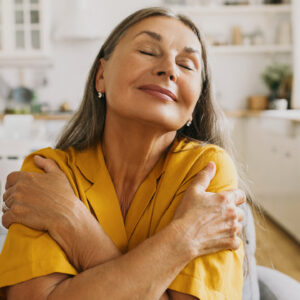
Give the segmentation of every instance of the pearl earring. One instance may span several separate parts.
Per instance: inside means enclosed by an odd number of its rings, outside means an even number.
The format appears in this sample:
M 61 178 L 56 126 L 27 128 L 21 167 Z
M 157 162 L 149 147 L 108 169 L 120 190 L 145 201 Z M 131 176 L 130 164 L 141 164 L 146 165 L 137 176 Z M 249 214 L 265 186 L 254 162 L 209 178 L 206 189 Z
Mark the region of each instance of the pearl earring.
M 192 123 L 192 121 L 191 120 L 187 122 L 186 125 L 189 127 Z
M 100 100 L 103 96 L 103 93 L 99 91 L 98 92 L 98 97 Z

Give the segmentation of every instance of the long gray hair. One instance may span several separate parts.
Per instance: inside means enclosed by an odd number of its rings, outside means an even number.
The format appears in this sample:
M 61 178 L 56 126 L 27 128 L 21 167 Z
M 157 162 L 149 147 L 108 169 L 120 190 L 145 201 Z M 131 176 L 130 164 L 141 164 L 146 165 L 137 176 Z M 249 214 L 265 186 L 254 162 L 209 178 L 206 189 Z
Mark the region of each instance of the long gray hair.
M 79 109 L 74 115 L 58 142 L 56 147 L 60 149 L 65 149 L 71 146 L 79 150 L 85 149 L 99 142 L 103 132 L 105 120 L 106 108 L 106 101 L 99 101 L 95 85 L 96 76 L 99 66 L 99 62 L 101 58 L 108 60 L 112 54 L 117 44 L 127 31 L 130 28 L 135 24 L 147 18 L 157 16 L 163 16 L 180 20 L 193 31 L 199 40 L 202 48 L 202 82 L 198 82 L 201 87 L 201 93 L 194 110 L 192 123 L 190 127 L 184 126 L 177 130 L 177 134 L 183 135 L 203 142 L 212 143 L 220 146 L 228 151 L 231 148 L 227 145 L 229 140 L 226 130 L 223 125 L 224 121 L 224 115 L 213 97 L 210 72 L 207 61 L 207 53 L 204 39 L 194 23 L 186 17 L 181 15 L 177 15 L 164 8 L 155 7 L 140 10 L 130 15 L 117 26 L 108 37 L 102 46 L 90 70 L 86 84 L 82 103 Z

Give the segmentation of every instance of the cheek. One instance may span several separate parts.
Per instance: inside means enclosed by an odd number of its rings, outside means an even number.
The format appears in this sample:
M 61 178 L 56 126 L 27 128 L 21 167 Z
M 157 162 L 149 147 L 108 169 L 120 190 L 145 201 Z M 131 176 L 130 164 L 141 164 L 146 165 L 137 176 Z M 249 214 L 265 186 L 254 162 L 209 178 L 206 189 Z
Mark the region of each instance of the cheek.
M 191 79 L 193 80 L 186 80 L 182 85 L 182 94 L 186 108 L 190 111 L 194 111 L 193 110 L 199 98 L 200 94 L 200 79 L 195 80 Z
M 145 74 L 149 74 L 149 66 L 142 62 L 140 58 L 133 55 L 129 55 L 124 59 L 120 59 L 113 63 L 110 67 L 111 72 L 107 73 L 107 81 L 106 88 L 108 105 L 112 108 L 125 111 L 130 110 L 131 103 L 135 103 L 137 101 L 136 96 L 136 89 L 144 80 Z
M 114 71 L 109 79 L 110 83 L 110 90 L 118 90 L 118 95 L 127 95 L 130 91 L 130 87 L 137 85 L 139 81 L 148 70 L 148 66 L 144 63 L 142 63 L 141 59 L 135 55 L 129 55 L 125 58 L 120 60 L 114 65 L 113 69 Z

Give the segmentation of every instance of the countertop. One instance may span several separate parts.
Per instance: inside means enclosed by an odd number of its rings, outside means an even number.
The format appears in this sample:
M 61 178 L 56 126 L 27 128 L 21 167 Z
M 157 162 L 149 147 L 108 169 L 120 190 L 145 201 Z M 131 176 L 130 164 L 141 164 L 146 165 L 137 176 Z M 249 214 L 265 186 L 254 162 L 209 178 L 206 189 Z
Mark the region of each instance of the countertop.
M 52 113 L 48 114 L 33 114 L 35 120 L 68 120 L 72 117 L 73 113 Z M 4 114 L 0 114 L 0 120 L 3 120 L 4 116 Z
M 294 109 L 292 110 L 239 110 L 225 111 L 225 113 L 228 117 L 233 118 L 251 117 L 272 118 L 289 120 L 293 122 L 298 123 L 300 124 L 300 110 Z
M 245 110 L 239 109 L 241 110 L 226 110 L 225 113 L 227 117 L 232 118 L 239 118 L 254 117 L 273 118 L 286 119 L 296 123 L 300 123 L 300 110 L 292 109 L 294 110 L 264 110 L 258 111 L 252 110 Z M 33 114 L 35 120 L 68 120 L 72 117 L 73 113 L 53 113 L 49 114 Z M 0 114 L 0 120 L 2 120 L 5 114 Z

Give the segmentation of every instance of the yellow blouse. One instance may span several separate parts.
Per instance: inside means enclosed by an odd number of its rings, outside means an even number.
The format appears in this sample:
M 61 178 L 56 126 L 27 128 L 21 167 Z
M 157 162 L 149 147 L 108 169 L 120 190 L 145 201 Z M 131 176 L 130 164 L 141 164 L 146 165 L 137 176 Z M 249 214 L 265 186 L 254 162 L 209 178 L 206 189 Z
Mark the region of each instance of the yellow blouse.
M 124 223 L 115 189 L 105 163 L 100 143 L 96 146 L 83 151 L 78 151 L 71 147 L 64 151 L 50 148 L 46 148 L 35 152 L 27 157 L 24 162 L 21 171 L 43 172 L 34 165 L 33 155 L 37 154 L 53 159 L 66 174 L 76 194 L 90 210 L 93 209 L 101 226 L 123 253 L 130 250 L 166 226 L 171 221 L 175 211 L 184 192 L 188 187 L 197 173 L 211 160 L 216 163 L 217 171 L 207 191 L 216 192 L 237 188 L 237 175 L 235 167 L 229 155 L 220 147 L 209 144 L 201 144 L 195 141 L 188 141 L 176 138 L 165 157 L 161 158 L 138 189 L 131 204 Z M 46 232 L 37 231 L 19 224 L 13 224 L 9 229 L 0 257 L 0 287 L 11 285 L 37 277 L 56 272 L 77 275 L 76 269 L 71 265 L 62 249 L 58 245 Z M 242 298 L 244 249 L 242 245 L 237 251 L 224 250 L 214 254 L 198 257 L 190 262 L 178 275 L 168 288 L 191 295 L 203 300 L 237 300 Z

